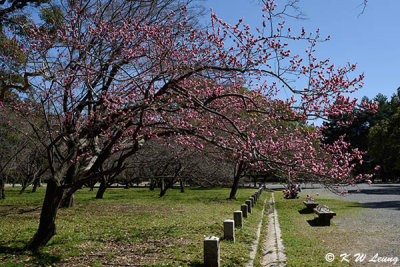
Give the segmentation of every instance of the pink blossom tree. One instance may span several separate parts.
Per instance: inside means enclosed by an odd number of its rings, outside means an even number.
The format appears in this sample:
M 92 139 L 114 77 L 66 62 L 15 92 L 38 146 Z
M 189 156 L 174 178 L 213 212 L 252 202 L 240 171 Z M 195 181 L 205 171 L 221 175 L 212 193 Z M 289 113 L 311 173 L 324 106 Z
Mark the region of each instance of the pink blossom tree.
M 316 45 L 320 39 L 319 32 L 307 33 L 304 29 L 296 35 L 284 23 L 274 1 L 266 1 L 263 11 L 264 23 L 253 31 L 241 20 L 235 25 L 231 25 L 211 14 L 211 29 L 201 30 L 189 24 L 185 7 L 158 17 L 139 9 L 132 13 L 120 8 L 121 3 L 136 5 L 136 1 L 93 1 L 72 1 L 66 11 L 62 27 L 50 31 L 44 27 L 26 27 L 28 40 L 24 45 L 33 97 L 40 108 L 46 124 L 38 125 L 30 116 L 31 104 L 16 101 L 14 111 L 20 113 L 20 118 L 29 121 L 40 143 L 46 148 L 48 165 L 52 175 L 47 184 L 38 230 L 26 248 L 35 251 L 45 245 L 56 232 L 55 218 L 61 202 L 86 183 L 96 180 L 101 175 L 116 173 L 128 158 L 136 153 L 145 142 L 154 138 L 173 137 L 179 144 L 201 149 L 205 141 L 228 152 L 234 158 L 263 170 L 276 170 L 292 177 L 307 175 L 332 183 L 350 183 L 355 180 L 351 175 L 353 158 L 362 159 L 359 151 L 344 152 L 347 145 L 342 138 L 332 145 L 320 144 L 321 126 L 305 127 L 308 121 L 352 110 L 357 101 L 344 96 L 359 88 L 362 75 L 349 79 L 355 66 L 336 68 L 327 60 L 318 60 L 314 55 Z M 291 53 L 288 44 L 304 42 L 305 58 Z M 104 163 L 118 153 L 117 161 L 108 168 L 104 168 Z M 296 86 L 293 80 L 306 81 L 306 87 Z M 280 90 L 285 90 L 288 97 L 283 99 Z

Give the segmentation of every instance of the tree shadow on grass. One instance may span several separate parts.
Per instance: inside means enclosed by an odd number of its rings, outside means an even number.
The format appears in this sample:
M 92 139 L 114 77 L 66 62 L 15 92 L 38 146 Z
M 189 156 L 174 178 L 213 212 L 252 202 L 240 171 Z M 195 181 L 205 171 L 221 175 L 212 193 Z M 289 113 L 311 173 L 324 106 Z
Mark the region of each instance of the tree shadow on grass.
M 188 266 L 193 267 L 204 267 L 204 263 L 203 263 L 198 260 L 197 260 L 190 262 L 188 265 Z
M 59 255 L 53 255 L 48 253 L 40 252 L 39 252 L 31 254 L 34 256 L 31 261 L 33 263 L 37 266 L 46 266 L 55 264 L 60 262 L 61 260 L 61 256 Z
M 5 246 L 2 244 L 0 244 L 0 254 L 7 254 L 18 255 L 25 254 L 26 252 L 23 248 L 19 247 L 13 247 Z
M 200 190 L 204 191 L 209 190 L 220 189 L 223 187 L 203 187 L 200 186 L 196 187 L 192 187 L 188 189 L 191 190 L 195 190 L 193 191 Z
M 34 252 L 34 253 L 26 250 L 22 247 L 17 247 L 7 246 L 3 244 L 0 244 L 0 254 L 17 255 L 21 255 L 32 256 L 32 257 L 27 263 L 33 264 L 35 266 L 50 266 L 54 264 L 58 263 L 62 260 L 60 255 L 53 255 L 46 252 Z

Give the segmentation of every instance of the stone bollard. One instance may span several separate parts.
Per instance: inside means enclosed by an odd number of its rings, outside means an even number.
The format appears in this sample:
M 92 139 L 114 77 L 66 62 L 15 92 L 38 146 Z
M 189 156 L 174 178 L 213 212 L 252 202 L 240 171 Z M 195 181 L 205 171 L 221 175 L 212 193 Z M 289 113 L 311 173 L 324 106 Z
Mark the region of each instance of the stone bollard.
M 248 216 L 248 208 L 247 204 L 242 204 L 241 207 L 242 214 L 244 218 L 247 218 Z
M 251 200 L 246 200 L 245 202 L 248 207 L 248 213 L 251 213 L 252 211 L 252 207 Z
M 211 236 L 204 239 L 204 266 L 211 267 L 220 267 L 220 245 L 219 238 L 217 237 Z
M 234 242 L 235 242 L 235 224 L 234 220 L 225 220 L 223 224 L 224 224 L 224 239 L 226 240 L 230 240 Z
M 234 211 L 234 217 L 235 227 L 242 227 L 243 225 L 243 215 L 242 211 Z M 247 210 L 247 207 L 246 208 Z
M 254 207 L 255 203 L 254 197 L 250 197 L 249 199 L 251 202 L 251 206 Z

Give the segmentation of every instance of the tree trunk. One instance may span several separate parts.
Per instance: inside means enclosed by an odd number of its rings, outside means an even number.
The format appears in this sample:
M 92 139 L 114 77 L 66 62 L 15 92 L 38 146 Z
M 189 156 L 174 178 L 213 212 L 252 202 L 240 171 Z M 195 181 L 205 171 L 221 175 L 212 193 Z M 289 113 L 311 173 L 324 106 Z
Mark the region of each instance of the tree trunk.
M 236 199 L 236 195 L 238 188 L 240 179 L 240 175 L 239 177 L 238 175 L 234 177 L 234 179 L 231 189 L 229 199 Z
M 180 183 L 181 193 L 184 193 L 185 191 L 184 183 L 183 179 L 180 179 Z
M 47 184 L 46 192 L 41 212 L 40 219 L 39 227 L 36 233 L 33 237 L 29 242 L 25 248 L 31 251 L 36 251 L 45 246 L 48 242 L 56 233 L 56 228 L 55 221 L 58 209 L 63 198 L 64 193 L 64 189 L 57 186 L 55 182 L 50 179 Z
M 161 189 L 159 197 L 163 197 L 166 193 L 168 189 L 168 188 L 172 187 L 173 183 L 173 181 L 167 182 L 167 184 L 164 180 L 164 178 L 162 178 L 161 183 Z
M 74 192 L 68 191 L 64 196 L 60 204 L 60 208 L 69 208 L 73 206 L 74 206 L 74 201 L 75 197 Z
M 23 186 L 19 192 L 19 194 L 23 194 L 26 188 L 26 186 Z
M 97 180 L 93 181 L 95 182 L 89 182 L 89 184 L 87 186 L 89 187 L 89 191 L 94 191 L 94 188 L 97 182 Z
M 0 177 L 0 199 L 5 199 L 5 185 L 3 177 Z
M 40 186 L 40 179 L 38 176 L 34 181 L 33 185 L 32 192 L 36 192 L 38 186 L 39 188 Z
M 106 191 L 107 187 L 107 182 L 106 184 L 105 180 L 102 180 L 100 184 L 99 188 L 96 195 L 96 199 L 103 199 L 104 192 Z
M 161 190 L 159 196 L 160 198 L 164 196 L 166 193 L 168 188 L 165 187 L 165 188 Z
M 23 194 L 25 190 L 29 185 L 29 182 L 24 182 L 20 185 L 22 185 L 22 187 L 19 193 L 19 194 Z
M 160 193 L 160 197 L 166 193 L 163 191 L 166 191 L 165 186 L 165 182 L 164 178 L 161 178 L 160 182 L 160 186 L 161 192 Z M 161 193 L 164 192 L 163 194 Z
M 232 185 L 230 193 L 229 199 L 236 199 L 236 195 L 239 185 L 240 178 L 243 170 L 244 163 L 241 160 L 235 167 L 233 184 Z
M 149 190 L 152 191 L 154 191 L 156 184 L 155 179 L 151 179 L 150 184 Z

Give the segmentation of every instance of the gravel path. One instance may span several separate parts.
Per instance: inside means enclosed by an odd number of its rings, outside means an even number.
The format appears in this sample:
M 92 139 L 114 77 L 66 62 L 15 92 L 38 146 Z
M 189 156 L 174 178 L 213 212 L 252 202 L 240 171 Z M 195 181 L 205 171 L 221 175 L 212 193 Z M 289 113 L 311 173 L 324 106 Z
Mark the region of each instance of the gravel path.
M 380 257 L 397 257 L 399 260 L 396 265 L 400 265 L 400 184 L 383 184 L 371 185 L 363 184 L 356 187 L 348 187 L 349 194 L 345 196 L 341 196 L 334 194 L 323 188 L 313 189 L 304 189 L 303 193 L 315 195 L 318 191 L 321 197 L 334 198 L 351 201 L 358 201 L 364 208 L 353 216 L 334 218 L 334 222 L 342 229 L 344 234 L 349 231 L 356 233 L 357 237 L 352 244 L 348 244 L 348 249 L 342 253 L 350 253 L 353 255 L 356 253 L 365 253 L 368 260 L 377 254 Z M 371 266 L 389 266 L 389 264 L 377 263 L 370 263 Z

